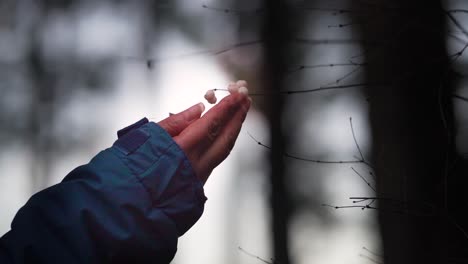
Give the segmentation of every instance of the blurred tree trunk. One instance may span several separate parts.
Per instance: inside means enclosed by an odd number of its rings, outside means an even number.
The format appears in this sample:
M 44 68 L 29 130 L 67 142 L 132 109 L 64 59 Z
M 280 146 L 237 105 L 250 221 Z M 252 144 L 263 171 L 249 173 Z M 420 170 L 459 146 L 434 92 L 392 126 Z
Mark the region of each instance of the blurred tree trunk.
M 451 175 L 456 155 L 454 141 L 454 122 L 451 98 L 452 86 L 448 79 L 449 60 L 446 54 L 445 39 L 445 17 L 439 0 L 420 0 L 414 1 L 397 0 L 384 2 L 363 4 L 355 4 L 354 8 L 369 11 L 354 15 L 360 22 L 360 29 L 365 43 L 379 43 L 378 47 L 371 47 L 365 55 L 369 66 L 366 73 L 367 83 L 385 83 L 381 86 L 368 86 L 366 90 L 370 105 L 370 117 L 373 145 L 373 160 L 378 178 L 378 196 L 392 199 L 379 201 L 379 219 L 386 264 L 423 263 L 447 263 L 456 255 L 453 251 L 455 244 L 460 245 L 460 230 L 455 232 L 450 210 L 452 206 L 459 203 L 460 193 L 451 193 L 455 180 Z
M 288 223 L 290 215 L 289 208 L 289 196 L 287 191 L 284 172 L 285 168 L 283 157 L 284 148 L 287 143 L 286 136 L 287 131 L 283 131 L 282 126 L 282 119 L 284 103 L 283 97 L 279 96 L 272 96 L 266 107 L 266 113 L 269 124 L 271 136 L 271 143 L 272 150 L 269 157 L 270 161 L 270 174 L 271 190 L 270 199 L 273 241 L 274 258 L 278 263 L 289 264 L 290 262 L 288 240 Z M 264 2 L 265 11 L 263 24 L 264 58 L 264 85 L 268 92 L 276 92 L 282 90 L 285 81 L 284 74 L 286 70 L 288 43 L 290 31 L 288 27 L 288 22 L 290 19 L 286 1 L 276 0 Z
M 30 46 L 27 55 L 31 85 L 31 102 L 28 119 L 29 123 L 28 135 L 26 135 L 27 139 L 30 143 L 33 157 L 33 162 L 31 168 L 31 194 L 43 189 L 48 186 L 51 175 L 51 168 L 53 145 L 54 145 L 52 131 L 53 121 L 55 117 L 55 107 L 56 99 L 55 84 L 53 78 L 47 71 L 43 58 L 41 50 L 41 35 L 40 31 L 43 26 L 42 21 L 38 21 L 32 28 L 30 34 Z M 48 11 L 49 6 L 44 3 L 43 8 L 44 16 L 46 16 Z
M 51 166 L 51 159 L 53 144 L 51 132 L 52 122 L 55 116 L 54 105 L 54 100 L 55 96 L 53 86 L 43 71 L 38 46 L 34 44 L 29 54 L 29 58 L 31 67 L 32 93 L 32 100 L 29 119 L 30 123 L 30 134 L 27 138 L 31 143 L 33 159 L 33 163 L 31 172 L 32 188 L 31 192 L 34 193 L 47 187 L 50 178 Z

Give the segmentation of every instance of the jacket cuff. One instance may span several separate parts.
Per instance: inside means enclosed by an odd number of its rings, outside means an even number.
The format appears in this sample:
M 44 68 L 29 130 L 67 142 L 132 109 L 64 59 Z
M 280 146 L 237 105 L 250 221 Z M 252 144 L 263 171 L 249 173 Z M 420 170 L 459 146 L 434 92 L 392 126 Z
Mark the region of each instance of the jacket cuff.
M 114 144 L 112 148 L 114 153 L 119 157 L 143 186 L 151 198 L 152 208 L 159 208 L 170 218 L 175 222 L 180 236 L 186 232 L 202 215 L 206 199 L 203 189 L 203 184 L 196 175 L 186 155 L 167 132 L 157 124 L 144 118 L 136 123 L 118 132 L 119 138 Z

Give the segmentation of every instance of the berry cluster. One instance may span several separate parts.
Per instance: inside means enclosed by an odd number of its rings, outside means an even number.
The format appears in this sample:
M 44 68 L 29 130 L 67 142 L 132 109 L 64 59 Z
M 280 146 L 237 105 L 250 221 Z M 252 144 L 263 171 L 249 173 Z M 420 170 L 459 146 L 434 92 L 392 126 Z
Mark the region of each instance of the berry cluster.
M 243 80 L 240 80 L 236 82 L 231 82 L 228 87 L 227 91 L 232 94 L 238 92 L 243 94 L 248 95 L 247 82 Z M 214 104 L 218 101 L 215 94 L 215 90 L 212 89 L 207 91 L 204 97 L 210 104 Z

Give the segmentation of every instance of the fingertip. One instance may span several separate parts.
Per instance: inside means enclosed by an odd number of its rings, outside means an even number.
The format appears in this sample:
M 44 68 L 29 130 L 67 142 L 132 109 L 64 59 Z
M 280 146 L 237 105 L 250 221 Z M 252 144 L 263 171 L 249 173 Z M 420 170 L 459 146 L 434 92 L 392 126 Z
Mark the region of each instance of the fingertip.
M 201 111 L 202 114 L 205 110 L 205 104 L 204 106 L 203 102 L 200 102 L 198 105 Z
M 182 115 L 183 113 L 184 118 L 186 121 L 190 122 L 199 118 L 205 109 L 205 107 L 203 103 L 201 102 L 192 106 L 186 110 L 181 113 Z

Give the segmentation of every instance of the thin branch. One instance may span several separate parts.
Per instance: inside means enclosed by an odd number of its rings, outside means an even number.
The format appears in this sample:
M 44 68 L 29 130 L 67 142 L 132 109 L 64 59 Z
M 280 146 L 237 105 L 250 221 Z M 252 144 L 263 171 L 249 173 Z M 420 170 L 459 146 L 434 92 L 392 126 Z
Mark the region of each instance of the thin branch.
M 259 8 L 251 10 L 243 10 L 237 9 L 223 8 L 215 7 L 204 4 L 203 3 L 202 8 L 207 9 L 213 11 L 225 13 L 238 14 L 257 14 L 263 12 L 264 12 L 264 8 Z
M 376 200 L 371 200 L 368 204 L 369 206 L 373 204 Z
M 357 67 L 343 76 L 336 80 L 335 83 L 337 84 L 344 80 L 345 79 L 353 75 L 361 69 L 362 69 L 362 66 L 359 66 Z
M 452 34 L 460 33 L 464 33 L 462 31 L 458 30 L 447 30 L 447 33 L 454 33 Z
M 301 44 L 312 45 L 322 45 L 339 44 L 337 45 L 344 44 L 361 44 L 359 45 L 366 44 L 373 44 L 377 45 L 381 43 L 373 43 L 375 42 L 370 43 L 367 41 L 360 39 L 310 39 L 297 37 L 293 39 L 293 41 Z
M 365 49 L 359 53 L 352 56 L 351 55 L 350 61 L 353 62 L 353 59 L 359 58 L 364 56 L 368 53 L 370 49 L 368 48 L 366 49 Z
M 295 68 L 288 71 L 287 73 L 292 73 L 303 70 L 307 69 L 324 68 L 342 67 L 357 66 L 365 66 L 368 64 L 364 63 L 358 63 L 351 61 L 349 62 L 351 63 L 330 63 L 326 64 L 306 65 L 299 65 L 295 67 Z
M 462 232 L 466 239 L 467 237 L 468 239 L 468 234 L 458 223 L 454 222 L 454 225 Z
M 226 47 L 221 49 L 215 50 L 205 50 L 176 55 L 163 58 L 146 58 L 128 57 L 124 57 L 124 59 L 131 60 L 144 61 L 147 67 L 151 70 L 154 66 L 154 64 L 166 61 L 179 59 L 183 59 L 196 56 L 207 55 L 216 56 L 230 51 L 241 47 L 259 44 L 263 42 L 262 40 L 254 40 L 252 41 L 240 42 Z
M 296 94 L 311 93 L 324 91 L 331 90 L 342 90 L 358 88 L 368 86 L 377 86 L 386 85 L 384 84 L 383 84 L 361 83 L 358 83 L 354 84 L 342 85 L 328 86 L 324 86 L 316 88 L 301 90 L 290 90 L 274 92 L 262 93 L 255 92 L 251 93 L 248 94 L 251 96 L 270 96 L 289 95 Z M 226 89 L 214 88 L 213 91 L 229 91 Z
M 334 84 L 338 84 L 345 79 L 351 76 L 360 70 L 362 66 L 359 66 L 355 68 L 354 69 L 347 73 L 343 76 L 339 78 L 334 81 L 327 84 L 325 85 L 328 86 Z
M 468 102 L 468 98 L 466 97 L 461 96 L 456 94 L 452 94 L 452 97 L 462 100 L 466 102 Z
M 464 44 L 466 43 L 466 40 L 465 39 L 460 37 L 453 33 L 449 32 L 448 31 L 447 36 L 450 37 L 455 40 Z
M 446 10 L 446 12 L 451 13 L 468 13 L 468 10 L 464 9 L 449 9 L 451 10 Z
M 384 197 L 349 197 L 350 200 L 356 200 L 352 202 L 355 203 L 357 203 L 366 201 L 371 200 L 375 200 L 388 201 L 398 203 L 405 203 L 402 201 L 390 198 Z
M 375 183 L 376 179 L 376 178 L 373 172 L 371 171 L 369 171 L 369 176 L 370 174 L 373 179 Z
M 367 248 L 363 246 L 362 249 L 371 254 L 377 257 L 383 258 L 383 254 L 379 254 L 370 250 Z
M 267 264 L 274 264 L 274 260 L 273 262 L 270 262 L 264 259 L 249 252 L 248 252 L 239 246 L 238 248 L 239 250 L 240 251 L 245 254 L 251 257 L 263 262 Z
M 395 199 L 383 197 L 350 197 L 349 199 L 354 201 L 351 202 L 355 204 L 360 203 L 368 201 L 376 201 L 376 200 L 384 202 L 389 202 L 393 207 L 398 209 L 398 211 L 395 210 L 396 213 L 418 216 L 434 216 L 436 212 L 436 206 L 432 204 L 426 202 L 420 201 L 406 201 Z
M 285 94 L 292 94 L 307 93 L 323 91 L 330 90 L 345 89 L 354 88 L 358 88 L 370 85 L 372 85 L 373 84 L 365 83 L 358 83 L 356 84 L 340 85 L 332 86 L 328 86 L 316 88 L 305 90 L 296 90 L 280 91 L 280 93 Z
M 328 28 L 342 28 L 351 26 L 355 25 L 359 25 L 363 23 L 353 22 L 349 22 L 347 23 L 343 23 L 332 25 L 328 25 Z
M 359 254 L 359 256 L 368 260 L 374 263 L 381 264 L 382 264 L 384 263 L 378 260 L 376 260 L 368 256 L 361 254 Z
M 354 130 L 352 121 L 352 117 L 349 118 L 350 122 L 350 126 L 353 138 L 354 141 L 361 158 L 362 161 L 365 161 L 365 159 L 363 155 L 359 145 L 356 138 Z
M 351 168 L 365 183 L 375 192 L 377 192 L 373 186 L 372 188 L 372 185 L 356 170 L 355 171 L 354 167 L 351 167 Z
M 453 57 L 452 62 L 453 63 L 457 61 L 463 54 L 464 52 L 468 47 L 468 41 L 461 50 L 451 55 L 449 55 L 449 57 Z
M 322 204 L 322 206 L 326 207 L 330 207 L 336 209 L 353 209 L 357 208 L 362 210 L 369 209 L 377 210 L 381 213 L 386 213 L 387 211 L 377 207 L 373 206 L 370 206 L 378 199 L 370 199 L 369 203 L 364 205 L 353 205 L 339 206 L 327 204 Z M 404 214 L 406 213 L 400 210 L 391 210 L 387 212 L 390 212 L 396 214 Z M 357 201 L 353 201 L 353 203 L 357 203 Z M 361 201 L 362 202 L 366 200 Z
M 365 163 L 361 160 L 325 160 L 311 159 L 298 156 L 292 155 L 286 152 L 283 152 L 283 156 L 297 160 L 310 162 L 324 164 L 352 164 Z M 259 141 L 248 132 L 247 132 L 250 137 L 259 145 L 269 150 L 273 149 L 271 147 L 266 145 Z
M 388 6 L 382 6 L 381 4 L 377 4 L 376 3 L 375 8 L 355 9 L 341 9 L 337 8 L 319 7 L 311 7 L 303 6 L 302 5 L 301 10 L 307 11 L 318 12 L 331 12 L 334 16 L 338 14 L 350 13 L 361 14 L 366 14 L 373 15 L 378 13 L 399 12 L 406 10 L 409 11 L 416 11 L 418 10 L 407 8 Z M 367 3 L 371 3 L 370 1 Z
M 300 7 L 300 10 L 304 11 L 317 12 L 328 12 L 332 13 L 333 16 L 344 14 L 352 14 L 350 13 L 359 14 L 372 14 L 376 12 L 377 11 L 384 12 L 388 12 L 389 9 L 383 10 L 382 8 L 376 9 L 343 9 L 337 8 L 317 7 Z
M 370 209 L 379 210 L 377 209 L 379 208 L 368 205 L 356 205 L 342 206 L 338 206 L 326 204 L 322 204 L 321 206 L 334 208 L 335 209 L 341 209 L 358 208 L 363 210 L 366 209 Z
M 255 40 L 253 41 L 244 42 L 238 43 L 236 44 L 221 50 L 219 50 L 213 53 L 213 55 L 218 55 L 229 51 L 236 48 L 253 45 L 258 44 L 264 41 L 260 40 Z
M 464 35 L 468 37 L 468 33 L 458 20 L 451 14 L 455 12 L 449 12 L 445 10 L 444 11 L 445 13 L 453 23 Z
M 468 238 L 468 232 L 461 227 L 455 220 L 456 219 L 454 219 L 450 217 L 448 217 L 455 226 L 463 235 L 467 240 Z
M 426 203 L 427 208 L 423 209 L 420 208 L 416 210 L 409 210 L 410 203 L 394 199 L 382 197 L 350 197 L 349 199 L 353 200 L 352 203 L 356 205 L 347 205 L 341 206 L 326 204 L 321 205 L 325 207 L 330 207 L 336 209 L 349 209 L 358 208 L 362 210 L 369 209 L 378 210 L 382 213 L 390 212 L 396 214 L 427 217 L 435 215 L 435 207 L 431 205 Z M 390 204 L 389 210 L 382 210 L 382 208 L 372 206 L 376 201 L 389 202 Z M 412 203 L 415 205 L 425 204 L 422 202 L 420 203 Z M 366 202 L 366 204 L 360 205 L 358 204 Z M 394 209 L 390 209 L 392 207 Z
M 332 12 L 333 15 L 339 14 L 350 13 L 358 12 L 362 12 L 362 10 L 341 9 L 331 8 L 312 7 L 301 7 L 301 10 L 307 11 L 324 12 Z
M 283 152 L 283 156 L 294 159 L 302 161 L 325 164 L 356 164 L 361 163 L 366 165 L 373 170 L 373 166 L 367 161 L 365 159 L 363 155 L 360 147 L 355 136 L 354 130 L 352 122 L 352 118 L 350 116 L 350 125 L 353 138 L 358 151 L 360 155 L 360 159 L 354 160 L 326 160 L 312 159 L 298 156 L 290 154 L 286 152 Z M 270 150 L 272 149 L 271 147 L 264 144 L 251 135 L 249 132 L 247 132 L 250 137 L 259 145 L 265 148 Z M 369 186 L 374 190 L 375 191 L 374 187 Z M 375 176 L 372 173 L 371 176 Z M 222 89 L 223 91 L 227 89 Z

